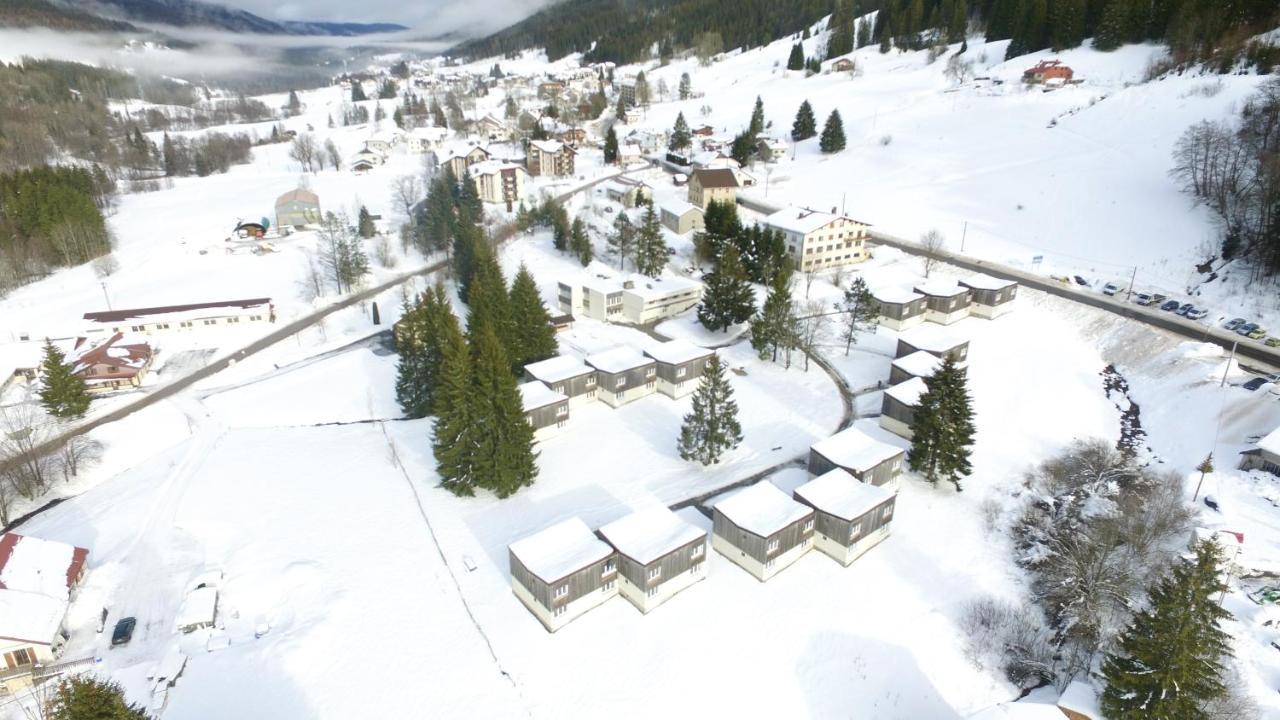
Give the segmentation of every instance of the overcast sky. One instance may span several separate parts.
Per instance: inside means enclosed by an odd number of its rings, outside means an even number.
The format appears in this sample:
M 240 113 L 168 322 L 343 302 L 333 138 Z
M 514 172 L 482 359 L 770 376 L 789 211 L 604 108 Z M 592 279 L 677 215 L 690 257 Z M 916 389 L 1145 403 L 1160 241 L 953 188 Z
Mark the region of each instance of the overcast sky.
M 222 0 L 223 4 L 241 8 L 271 20 L 303 20 L 369 22 L 394 22 L 431 32 L 445 32 L 474 25 L 484 31 L 492 31 L 516 22 L 550 1 L 548 0 L 257 0 Z

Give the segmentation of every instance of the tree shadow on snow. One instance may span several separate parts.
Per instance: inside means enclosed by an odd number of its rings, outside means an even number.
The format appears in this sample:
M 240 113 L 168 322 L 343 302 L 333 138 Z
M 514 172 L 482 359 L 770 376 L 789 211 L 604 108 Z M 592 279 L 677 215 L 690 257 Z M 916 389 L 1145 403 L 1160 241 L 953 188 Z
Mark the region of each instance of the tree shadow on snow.
M 795 672 L 809 702 L 806 717 L 866 719 L 871 720 L 959 720 L 960 716 L 941 696 L 929 678 L 922 672 L 913 656 L 904 647 L 873 639 L 826 631 L 812 637 Z

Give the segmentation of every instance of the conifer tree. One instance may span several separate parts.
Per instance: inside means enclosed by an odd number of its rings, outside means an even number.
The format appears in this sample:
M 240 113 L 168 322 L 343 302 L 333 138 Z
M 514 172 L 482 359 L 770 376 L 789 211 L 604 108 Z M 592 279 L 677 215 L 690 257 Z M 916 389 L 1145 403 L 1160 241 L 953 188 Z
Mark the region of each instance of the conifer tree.
M 438 384 L 433 398 L 436 420 L 434 425 L 432 445 L 442 486 L 456 495 L 472 496 L 478 483 L 473 462 L 477 437 L 482 432 L 474 421 L 471 404 L 473 392 L 471 352 L 450 308 L 448 316 L 453 317 L 452 325 L 446 323 L 441 329 L 441 359 Z
M 737 417 L 738 408 L 733 396 L 732 387 L 724 373 L 723 366 L 718 356 L 713 354 L 708 360 L 700 383 L 692 398 L 691 412 L 684 417 L 678 444 L 678 450 L 682 459 L 695 460 L 704 465 L 716 463 L 724 453 L 737 447 L 743 438 L 742 429 Z
M 883 15 L 882 28 L 880 37 L 879 52 L 886 55 L 892 48 L 892 43 L 894 28 L 892 17 L 887 8 L 879 13 L 878 18 Z
M 765 125 L 763 101 L 761 97 L 757 96 L 749 124 L 747 133 L 752 143 L 754 143 L 756 136 L 763 132 Z
M 51 720 L 146 720 L 150 717 L 143 707 L 127 702 L 122 689 L 117 683 L 101 680 L 91 675 L 77 675 L 61 680 L 39 716 Z
M 805 67 L 805 58 L 802 45 L 801 43 L 797 43 L 792 46 L 787 63 L 787 70 L 803 70 Z
M 797 142 L 809 139 L 817 135 L 815 114 L 809 102 L 805 99 L 799 107 L 793 125 L 791 132 L 792 139 Z
M 397 401 L 406 417 L 415 419 L 427 416 L 431 411 L 431 397 L 434 386 L 433 379 L 428 380 L 428 374 L 434 374 L 438 367 L 438 356 L 434 364 L 427 361 L 427 345 L 430 340 L 438 340 L 438 335 L 427 326 L 433 317 L 427 306 L 435 301 L 433 292 L 429 291 L 421 296 L 415 306 L 406 302 L 401 319 L 396 325 L 395 342 L 398 355 L 397 376 L 395 387 Z
M 619 162 L 619 142 L 614 126 L 610 125 L 606 133 L 606 137 L 604 147 L 604 161 L 609 164 L 613 164 Z
M 301 102 L 295 90 L 290 90 L 288 95 L 287 108 L 290 115 L 297 115 L 301 110 Z
M 468 297 L 467 336 L 470 343 L 475 344 L 481 327 L 488 326 L 506 349 L 512 347 L 511 340 L 513 333 L 512 313 L 506 284 L 494 252 L 483 242 L 476 249 L 475 266 Z
M 703 231 L 695 236 L 695 247 L 701 260 L 718 262 L 725 248 L 737 241 L 743 230 L 734 202 L 713 200 L 708 203 L 704 213 L 704 224 Z
M 795 314 L 790 289 L 790 277 L 784 273 L 780 273 L 771 286 L 763 307 L 751 320 L 751 344 L 761 358 L 777 362 L 779 351 L 786 351 L 794 348 L 794 337 L 792 322 Z
M 830 20 L 830 34 L 827 46 L 827 59 L 831 59 L 850 53 L 854 48 L 854 0 L 836 0 Z
M 646 210 L 643 223 L 637 232 L 634 262 L 638 273 L 655 278 L 660 277 L 669 259 L 670 252 L 666 243 L 653 206 L 649 205 Z
M 368 99 L 366 94 L 360 81 L 353 81 L 351 85 L 351 102 L 360 102 Z
M 730 156 L 741 165 L 747 165 L 756 150 L 755 140 L 753 135 L 745 131 L 735 136 L 731 145 Z
M 941 479 L 952 483 L 958 491 L 962 490 L 960 480 L 972 471 L 969 460 L 974 432 L 973 415 L 967 388 L 967 371 L 957 365 L 953 358 L 948 355 L 933 376 L 925 379 L 926 391 L 922 393 L 913 412 L 912 443 L 908 458 L 912 471 L 923 473 L 929 482 L 934 483 Z
M 968 16 L 966 0 L 955 0 L 952 8 L 952 12 L 948 20 L 947 29 L 947 39 L 949 43 L 964 42 L 966 39 L 966 35 L 968 23 Z
M 554 357 L 557 352 L 557 342 L 548 311 L 542 300 L 533 276 L 522 263 L 512 283 L 509 293 L 509 304 L 512 329 L 508 352 L 511 356 L 513 373 L 519 374 L 524 365 Z
M 692 143 L 692 137 L 690 128 L 682 112 L 678 113 L 670 138 L 668 149 L 675 152 L 679 152 L 690 147 Z
M 615 116 L 618 122 L 625 122 L 627 104 L 624 96 L 620 94 L 615 108 Z
M 1194 559 L 1175 564 L 1170 573 L 1150 590 L 1147 608 L 1138 613 L 1120 637 L 1117 651 L 1104 659 L 1102 673 L 1108 684 L 1101 698 L 1102 711 L 1112 720 L 1211 720 L 1206 705 L 1226 694 L 1224 658 L 1231 656 L 1230 636 L 1220 628 L 1220 622 L 1231 617 L 1216 601 L 1215 595 L 1224 589 L 1219 576 L 1223 559 L 1222 549 L 1215 541 L 1200 541 L 1194 548 Z
M 845 355 L 849 354 L 851 345 L 855 343 L 857 333 L 874 329 L 878 315 L 878 305 L 862 277 L 858 276 L 853 279 L 849 288 L 845 289 L 843 299 L 836 307 L 844 313 L 843 318 L 842 334 L 846 342 Z
M 606 240 L 611 253 L 617 256 L 619 264 L 619 270 L 625 269 L 625 260 L 632 255 L 635 243 L 636 229 L 630 220 L 626 212 L 620 212 L 613 224 L 613 231 Z
M 642 106 L 647 106 L 650 102 L 650 90 L 648 81 L 644 71 L 642 69 L 638 74 L 635 80 L 635 94 L 636 102 Z
M 488 323 L 482 325 L 474 344 L 474 363 L 471 399 L 471 421 L 477 430 L 471 464 L 477 484 L 504 498 L 533 483 L 537 476 L 536 454 L 533 450 L 533 429 L 525 417 L 521 397 L 503 344 Z
M 698 321 L 711 331 L 726 330 L 731 326 L 745 322 L 755 313 L 755 294 L 747 278 L 736 247 L 729 245 L 723 250 L 715 270 L 706 277 L 702 302 L 697 311 Z
M 679 82 L 678 90 L 679 96 L 681 100 L 686 100 L 692 97 L 692 92 L 691 79 L 688 72 L 683 72 Z
M 571 230 L 570 249 L 584 267 L 590 264 L 593 256 L 593 249 L 591 239 L 585 222 L 579 217 L 574 219 Z
M 459 222 L 453 232 L 452 255 L 452 264 L 453 274 L 458 286 L 459 297 L 465 302 L 469 302 L 470 290 L 475 269 L 475 265 L 478 247 L 485 244 L 485 239 L 482 230 L 474 224 L 469 222 Z
M 357 229 L 358 233 L 361 238 L 370 238 L 374 236 L 376 232 L 376 228 L 371 214 L 363 204 L 359 209 L 358 216 Z
M 855 45 L 858 49 L 868 46 L 872 43 L 872 23 L 865 19 L 858 22 L 856 34 Z
M 820 150 L 824 153 L 836 153 L 845 149 L 846 143 L 842 121 L 838 110 L 833 110 L 826 121 L 820 140 Z
M 64 353 L 50 342 L 46 340 L 41 368 L 42 385 L 39 394 L 42 405 L 49 414 L 60 419 L 74 419 L 83 417 L 90 405 L 91 400 L 84 380 L 73 373 L 73 368 L 67 363 Z
M 1051 46 L 1056 52 L 1080 46 L 1085 36 L 1085 0 L 1055 0 L 1050 9 L 1049 25 Z

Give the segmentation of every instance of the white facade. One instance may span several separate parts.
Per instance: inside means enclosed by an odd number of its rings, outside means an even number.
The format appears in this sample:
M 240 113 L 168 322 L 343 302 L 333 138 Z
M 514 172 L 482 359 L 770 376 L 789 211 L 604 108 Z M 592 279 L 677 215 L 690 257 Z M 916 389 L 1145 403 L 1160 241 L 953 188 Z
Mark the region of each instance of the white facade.
M 889 525 L 885 525 L 862 538 L 850 546 L 844 543 L 826 536 L 819 532 L 815 533 L 815 544 L 818 550 L 831 557 L 847 567 L 870 549 L 884 540 L 889 536 Z
M 806 538 L 798 545 L 762 563 L 756 560 L 719 535 L 713 534 L 713 546 L 715 550 L 732 562 L 740 566 L 761 581 L 766 581 L 795 562 L 813 547 L 812 536 Z
M 702 286 L 699 282 L 673 276 L 656 279 L 638 276 L 630 280 L 620 281 L 610 278 L 599 278 L 592 276 L 576 282 L 559 282 L 559 304 L 561 312 L 607 322 L 622 322 L 641 324 L 672 317 L 696 306 L 702 299 Z
M 597 398 L 614 408 L 656 393 L 656 384 L 655 379 L 651 377 L 645 383 L 616 390 L 608 390 L 603 387 L 597 389 Z M 656 374 L 656 369 L 651 369 Z
M 802 271 L 818 271 L 842 266 L 867 260 L 870 256 L 865 243 L 869 226 L 846 216 L 820 212 L 802 208 L 790 207 L 769 215 L 764 222 L 765 226 L 783 233 L 787 248 L 793 259 L 796 268 Z
M 247 323 L 275 322 L 274 309 L 268 298 L 257 301 L 246 301 L 242 304 L 229 303 L 223 305 L 203 304 L 207 307 L 193 306 L 179 306 L 93 313 L 87 313 L 83 318 L 88 321 L 86 332 L 137 333 L 151 335 L 200 329 L 206 330 L 215 327 L 234 327 Z
M 906 439 L 912 439 L 913 435 L 911 428 L 906 423 L 882 414 L 879 419 L 879 425 L 884 429 Z

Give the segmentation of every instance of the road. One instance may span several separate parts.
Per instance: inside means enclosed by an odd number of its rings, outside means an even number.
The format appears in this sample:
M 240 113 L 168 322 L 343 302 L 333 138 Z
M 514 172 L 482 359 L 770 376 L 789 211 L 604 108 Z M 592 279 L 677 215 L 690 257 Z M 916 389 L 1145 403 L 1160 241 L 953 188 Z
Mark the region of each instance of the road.
M 1234 348 L 1237 355 L 1265 364 L 1273 371 L 1280 367 L 1280 348 L 1270 348 L 1258 341 L 1244 338 L 1224 329 L 1214 327 L 1150 307 L 1144 307 L 1094 291 L 1048 278 L 1005 265 L 972 258 L 941 249 L 932 254 L 941 262 L 970 271 L 984 273 L 993 277 L 1015 281 L 1022 285 L 1071 301 L 1099 309 L 1170 332 L 1194 341 L 1214 343 L 1230 351 Z M 919 243 L 876 231 L 870 231 L 871 243 L 898 249 L 910 254 L 922 256 L 929 254 Z M 781 208 L 760 199 L 738 195 L 738 204 L 757 212 L 772 213 Z

